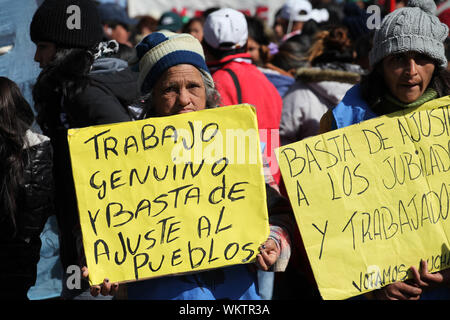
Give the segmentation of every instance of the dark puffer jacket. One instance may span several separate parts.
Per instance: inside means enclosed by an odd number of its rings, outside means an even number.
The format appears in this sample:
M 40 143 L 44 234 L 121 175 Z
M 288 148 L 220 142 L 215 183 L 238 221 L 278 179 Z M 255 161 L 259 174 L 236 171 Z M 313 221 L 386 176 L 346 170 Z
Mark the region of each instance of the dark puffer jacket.
M 19 194 L 19 206 L 16 218 L 17 233 L 14 238 L 0 236 L 0 297 L 25 299 L 28 289 L 35 283 L 37 266 L 40 256 L 41 241 L 40 236 L 48 217 L 54 213 L 53 198 L 54 190 L 52 168 L 52 148 L 49 138 L 28 130 L 26 137 L 26 145 L 23 150 L 27 160 L 24 172 L 23 192 Z M 3 222 L 0 229 L 2 235 L 12 234 L 11 230 L 3 230 L 9 225 Z

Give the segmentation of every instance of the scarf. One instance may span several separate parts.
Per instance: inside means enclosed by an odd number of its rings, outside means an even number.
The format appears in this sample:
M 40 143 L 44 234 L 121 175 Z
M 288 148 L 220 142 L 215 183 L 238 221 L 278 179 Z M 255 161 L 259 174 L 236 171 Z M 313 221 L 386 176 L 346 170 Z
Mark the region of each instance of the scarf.
M 401 102 L 394 97 L 388 93 L 385 97 L 386 101 L 404 109 L 407 108 L 412 108 L 417 107 L 425 103 L 434 99 L 438 96 L 437 92 L 433 89 L 431 88 L 427 88 L 421 97 L 420 97 L 415 101 L 411 103 L 407 104 Z
M 378 115 L 382 115 L 387 114 L 401 110 L 409 108 L 414 108 L 419 106 L 438 97 L 438 93 L 433 88 L 427 88 L 423 94 L 418 99 L 413 102 L 408 104 L 400 101 L 389 93 L 386 94 L 381 100 L 373 109 Z

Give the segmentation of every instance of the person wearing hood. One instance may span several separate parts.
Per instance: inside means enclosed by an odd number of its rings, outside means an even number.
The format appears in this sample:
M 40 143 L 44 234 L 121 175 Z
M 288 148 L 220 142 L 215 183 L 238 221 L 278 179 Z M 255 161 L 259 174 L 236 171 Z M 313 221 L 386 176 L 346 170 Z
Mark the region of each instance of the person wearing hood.
M 116 53 L 118 46 L 116 42 L 102 43 L 103 32 L 101 21 L 94 2 L 87 0 L 45 0 L 35 13 L 30 26 L 30 37 L 36 45 L 35 61 L 39 63 L 42 70 L 33 89 L 33 97 L 38 114 L 37 121 L 43 133 L 51 139 L 54 152 L 53 158 L 56 192 L 55 197 L 56 215 L 60 232 L 60 251 L 62 266 L 65 271 L 70 265 L 80 265 L 75 233 L 79 232 L 79 219 L 67 139 L 67 129 L 76 128 L 131 120 L 127 106 L 138 97 L 137 82 L 137 73 L 130 70 L 124 60 L 104 57 Z M 69 7 L 78 6 L 80 27 L 70 25 L 67 14 Z M 81 290 L 67 290 L 66 283 L 63 278 L 63 297 L 70 299 L 80 294 L 90 286 L 86 282 Z
M 283 109 L 280 124 L 280 134 L 281 146 L 318 134 L 320 119 L 327 110 L 335 106 L 352 86 L 359 81 L 364 71 L 359 65 L 353 63 L 354 57 L 353 45 L 344 26 L 336 26 L 318 32 L 306 58 L 310 66 L 298 69 L 296 74 L 297 78 L 296 82 L 289 90 L 283 98 Z

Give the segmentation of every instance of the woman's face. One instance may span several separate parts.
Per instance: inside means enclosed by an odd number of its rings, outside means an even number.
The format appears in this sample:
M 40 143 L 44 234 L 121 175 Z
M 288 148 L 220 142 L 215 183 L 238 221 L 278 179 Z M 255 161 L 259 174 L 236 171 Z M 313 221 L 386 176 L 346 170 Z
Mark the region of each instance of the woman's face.
M 402 102 L 407 103 L 411 103 L 415 101 L 424 93 L 431 81 L 435 68 L 435 66 L 432 59 L 425 55 L 415 52 L 407 52 L 390 55 L 384 58 L 382 64 L 384 79 L 392 95 Z
M 203 26 L 201 22 L 199 21 L 193 21 L 190 25 L 187 32 L 196 38 L 201 42 L 202 42 L 203 36 Z
M 154 87 L 152 96 L 154 109 L 158 116 L 165 116 L 201 110 L 205 109 L 206 105 L 206 88 L 201 73 L 195 66 L 188 64 L 181 64 L 170 68 L 159 78 Z
M 36 44 L 36 49 L 34 59 L 34 61 L 38 62 L 40 66 L 40 68 L 43 68 L 47 66 L 54 58 L 56 54 L 56 46 L 54 43 L 41 41 Z
M 285 34 L 286 32 L 288 21 L 279 17 L 280 18 L 276 18 L 273 28 L 275 35 L 278 40 L 281 40 Z
M 260 47 L 261 47 L 253 38 L 249 37 L 248 39 L 247 48 L 247 53 L 250 54 L 252 61 L 257 64 L 258 63 L 259 63 L 261 59 L 260 54 Z

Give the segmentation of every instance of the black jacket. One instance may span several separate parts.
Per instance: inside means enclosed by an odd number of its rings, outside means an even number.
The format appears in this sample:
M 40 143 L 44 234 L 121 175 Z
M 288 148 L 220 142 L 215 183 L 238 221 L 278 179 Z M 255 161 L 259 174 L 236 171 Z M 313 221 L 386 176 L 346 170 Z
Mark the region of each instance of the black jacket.
M 90 83 L 85 90 L 71 101 L 65 102 L 65 111 L 68 117 L 68 121 L 71 128 L 75 128 L 126 121 L 130 121 L 130 116 L 128 112 L 127 106 L 133 103 L 138 98 L 139 94 L 137 87 L 137 78 L 138 74 L 127 68 L 120 71 L 114 71 L 90 74 Z
M 70 156 L 67 138 L 67 130 L 71 128 L 79 128 L 102 124 L 131 121 L 127 106 L 137 100 L 139 96 L 139 92 L 137 88 L 137 73 L 128 68 L 117 70 L 101 70 L 104 72 L 91 72 L 87 77 L 79 78 L 77 74 L 73 74 L 73 66 L 79 58 L 76 53 L 69 55 L 57 64 L 41 72 L 33 92 L 37 110 L 46 115 L 44 119 L 40 119 L 38 114 L 39 123 L 44 133 L 50 137 L 54 151 L 54 174 L 55 178 L 57 219 L 60 232 L 60 256 L 64 271 L 68 266 L 78 264 L 78 258 L 74 231 L 79 227 L 79 221 L 75 190 L 73 180 Z M 85 87 L 76 94 L 71 96 L 62 87 L 68 87 L 72 84 L 78 85 L 81 81 L 85 81 Z
M 54 213 L 53 197 L 52 152 L 51 143 L 47 137 L 32 132 L 28 129 L 27 136 L 27 146 L 24 150 L 24 155 L 27 160 L 24 172 L 23 192 L 19 194 L 19 207 L 16 217 L 17 233 L 14 238 L 0 237 L 0 297 L 19 298 L 25 298 L 28 290 L 35 283 L 37 266 L 40 256 L 41 241 L 40 236 L 48 217 Z M 12 234 L 4 230 L 1 234 Z M 6 224 L 2 224 L 3 229 Z

